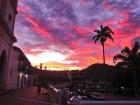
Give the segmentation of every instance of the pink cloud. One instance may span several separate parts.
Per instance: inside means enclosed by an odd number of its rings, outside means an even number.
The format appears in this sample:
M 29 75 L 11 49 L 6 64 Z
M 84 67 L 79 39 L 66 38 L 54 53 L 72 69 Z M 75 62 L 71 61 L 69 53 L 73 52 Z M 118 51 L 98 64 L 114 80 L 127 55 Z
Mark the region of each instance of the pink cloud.
M 80 2 L 76 2 L 69 0 L 67 3 L 66 0 L 58 0 L 57 3 L 53 0 L 43 1 L 39 3 L 41 1 L 35 1 L 33 2 L 20 0 L 18 8 L 19 16 L 18 14 L 17 22 L 21 29 L 26 27 L 28 29 L 19 30 L 14 33 L 18 34 L 23 33 L 23 35 L 17 35 L 21 39 L 27 36 L 26 39 L 29 38 L 28 41 L 24 40 L 23 42 L 19 41 L 19 44 L 26 54 L 35 55 L 41 54 L 42 50 L 46 49 L 50 51 L 55 51 L 65 55 L 70 55 L 65 59 L 72 61 L 78 61 L 76 63 L 66 64 L 59 63 L 59 61 L 53 62 L 49 62 L 49 65 L 56 65 L 62 67 L 68 66 L 69 67 L 75 66 L 79 67 L 84 68 L 90 65 L 90 64 L 102 62 L 102 47 L 100 43 L 95 44 L 92 40 L 92 31 L 99 28 L 101 24 L 109 26 L 114 31 L 115 35 L 113 35 L 114 41 L 108 40 L 106 41 L 105 45 L 106 59 L 107 63 L 112 64 L 112 57 L 117 53 L 123 48 L 127 46 L 131 47 L 131 43 L 136 37 L 140 37 L 140 27 L 139 22 L 138 13 L 132 12 L 139 7 L 135 7 L 132 1 L 131 4 L 135 9 L 131 8 L 128 3 L 125 8 L 123 1 L 118 2 L 118 1 L 111 2 L 108 0 L 101 2 L 97 0 L 94 1 L 90 0 L 81 0 Z M 41 43 L 42 40 L 44 44 L 34 44 L 36 42 Z M 33 35 L 38 37 L 33 39 Z M 95 5 L 90 5 L 91 2 Z M 41 49 L 39 50 L 33 50 L 34 49 Z M 97 33 L 93 33 L 93 35 L 95 34 Z M 30 41 L 30 43 L 26 42 Z M 34 39 L 34 43 L 33 42 Z

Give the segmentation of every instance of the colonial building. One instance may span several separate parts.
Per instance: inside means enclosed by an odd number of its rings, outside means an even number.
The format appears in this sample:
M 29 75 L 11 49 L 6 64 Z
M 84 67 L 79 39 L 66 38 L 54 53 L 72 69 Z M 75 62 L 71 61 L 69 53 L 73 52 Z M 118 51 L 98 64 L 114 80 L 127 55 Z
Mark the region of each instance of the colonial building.
M 7 76 L 7 72 L 11 71 L 12 73 L 12 69 L 8 67 L 12 67 L 10 65 L 12 61 L 10 59 L 10 55 L 12 51 L 13 47 L 13 43 L 15 43 L 17 41 L 14 35 L 13 31 L 14 29 L 15 17 L 17 13 L 17 9 L 16 11 L 17 5 L 17 1 L 19 0 L 0 0 L 0 90 L 1 90 L 5 89 L 7 86 L 6 82 Z
M 9 77 L 9 78 L 6 79 L 9 80 L 9 82 L 6 83 L 9 84 L 10 87 L 10 81 L 11 80 L 12 87 L 13 86 L 17 88 L 22 88 L 30 85 L 31 83 L 32 81 L 33 83 L 33 79 L 31 73 L 32 75 L 31 71 L 32 73 L 32 67 L 30 62 L 26 56 L 25 55 L 20 48 L 14 46 L 13 49 L 14 51 L 12 57 L 11 55 L 11 60 L 14 60 L 14 62 L 13 62 L 11 67 L 9 68 L 13 68 L 13 74 L 14 74 L 12 78 L 11 73 L 11 72 L 10 70 L 7 77 Z M 13 80 L 10 79 L 10 77 L 11 75 L 11 77 Z
M 8 90 L 14 90 L 16 89 L 25 87 L 33 85 L 33 81 L 34 77 L 33 79 L 34 76 L 32 75 L 33 73 L 32 74 L 33 70 L 32 72 L 33 67 L 32 67 L 30 62 L 26 56 L 25 55 L 20 48 L 14 46 L 10 53 L 9 60 L 10 64 L 8 65 L 6 74 L 5 75 L 5 88 L 3 89 Z

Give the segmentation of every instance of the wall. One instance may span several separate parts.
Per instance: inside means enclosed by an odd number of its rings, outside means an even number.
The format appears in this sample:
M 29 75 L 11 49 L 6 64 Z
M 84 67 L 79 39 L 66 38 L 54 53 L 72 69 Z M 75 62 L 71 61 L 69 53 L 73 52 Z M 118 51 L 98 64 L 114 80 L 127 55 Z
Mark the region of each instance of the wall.
M 6 53 L 6 65 L 3 75 L 4 76 L 3 83 L 2 87 L 5 89 L 16 89 L 17 85 L 16 86 L 17 82 L 17 77 L 18 61 L 18 56 L 13 49 L 13 44 L 14 42 L 13 37 L 10 36 L 13 35 L 13 32 L 15 20 L 16 10 L 14 9 L 16 9 L 12 3 L 11 0 L 0 0 L 0 14 L 1 12 L 0 17 L 0 55 L 4 50 Z
M 11 47 L 9 43 L 8 44 L 8 40 L 5 39 L 4 33 L 0 35 L 0 56 L 2 52 L 5 51 L 6 53 L 6 60 L 5 58 L 6 64 L 5 69 L 3 71 L 3 75 L 2 73 L 3 77 L 3 83 L 2 88 L 4 89 L 6 85 L 5 81 L 7 72 L 8 71 L 7 68 L 9 65 L 8 60 L 9 62 L 9 56 Z
M 6 89 L 17 89 L 18 77 L 18 70 L 19 66 L 17 65 L 19 65 L 19 61 L 18 56 L 19 56 L 17 52 L 13 49 L 11 49 L 10 54 L 9 61 L 9 65 L 7 69 L 7 75 L 6 78 L 7 76 L 6 81 L 7 86 Z
M 14 25 L 15 19 L 16 11 L 13 5 L 12 4 L 11 0 L 7 0 L 5 13 L 4 16 L 4 18 L 7 23 L 9 27 L 11 32 L 13 32 Z

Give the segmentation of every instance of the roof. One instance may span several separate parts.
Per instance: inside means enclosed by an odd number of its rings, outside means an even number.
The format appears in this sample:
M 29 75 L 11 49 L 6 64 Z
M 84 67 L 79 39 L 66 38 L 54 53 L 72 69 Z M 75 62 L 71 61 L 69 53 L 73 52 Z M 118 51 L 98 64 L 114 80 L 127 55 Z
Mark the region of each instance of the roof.
M 26 56 L 21 49 L 15 46 L 13 46 L 13 49 L 19 53 L 20 55 L 19 54 L 19 59 L 24 60 L 31 64 L 27 57 Z

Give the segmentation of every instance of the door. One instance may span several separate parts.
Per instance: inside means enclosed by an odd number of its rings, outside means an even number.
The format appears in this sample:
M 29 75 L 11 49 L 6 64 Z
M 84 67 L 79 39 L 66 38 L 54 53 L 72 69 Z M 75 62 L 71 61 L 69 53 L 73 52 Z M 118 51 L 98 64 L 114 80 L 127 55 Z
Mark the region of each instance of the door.
M 6 51 L 5 50 L 1 53 L 0 58 L 0 90 L 3 89 L 4 89 L 4 74 L 5 76 L 4 72 L 5 74 L 6 62 Z

